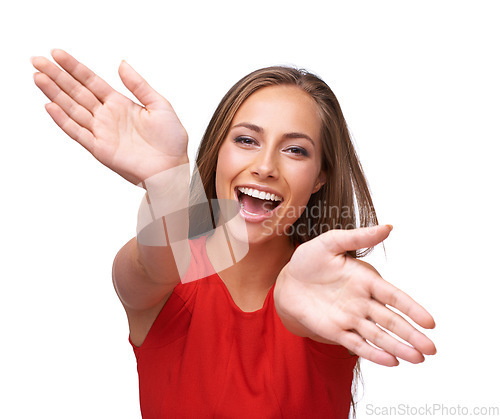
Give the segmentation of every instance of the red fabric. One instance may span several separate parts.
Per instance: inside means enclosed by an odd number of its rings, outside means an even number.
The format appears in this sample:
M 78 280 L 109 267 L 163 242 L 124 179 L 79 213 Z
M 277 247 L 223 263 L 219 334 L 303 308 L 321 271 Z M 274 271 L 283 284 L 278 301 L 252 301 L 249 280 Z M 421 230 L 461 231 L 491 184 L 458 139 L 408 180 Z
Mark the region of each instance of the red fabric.
M 247 314 L 237 307 L 219 276 L 214 273 L 206 278 L 178 285 L 158 316 L 143 344 L 139 348 L 133 345 L 138 367 L 141 409 L 144 419 L 176 418 L 347 418 L 350 407 L 350 390 L 357 357 L 349 354 L 346 348 L 336 345 L 327 345 L 293 335 L 285 329 L 275 311 L 272 287 L 261 310 Z M 205 237 L 192 242 L 192 263 L 186 276 L 196 277 L 198 269 L 212 269 L 205 251 Z

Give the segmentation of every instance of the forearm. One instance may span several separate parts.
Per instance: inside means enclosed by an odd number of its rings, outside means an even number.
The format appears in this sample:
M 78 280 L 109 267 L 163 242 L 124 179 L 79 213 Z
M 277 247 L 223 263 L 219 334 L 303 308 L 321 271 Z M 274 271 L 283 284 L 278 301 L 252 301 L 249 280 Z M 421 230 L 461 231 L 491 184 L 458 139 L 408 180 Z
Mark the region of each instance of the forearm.
M 116 291 L 120 299 L 127 308 L 135 310 L 143 310 L 152 307 L 168 295 L 179 282 L 189 265 L 191 256 L 188 240 L 188 208 L 187 201 L 189 193 L 189 164 L 185 163 L 146 179 L 140 186 L 145 188 L 146 192 L 139 209 L 137 228 L 137 236 L 124 245 L 117 254 L 113 266 L 113 280 Z
M 159 173 L 147 179 L 140 184 L 146 191 L 140 206 L 138 216 L 136 244 L 137 261 L 151 279 L 157 282 L 166 282 L 177 281 L 185 274 L 190 261 L 190 250 L 188 241 L 189 229 L 189 184 L 190 178 L 189 161 Z
M 309 329 L 302 324 L 296 315 L 287 310 L 286 297 L 286 287 L 282 287 L 284 281 L 286 281 L 285 274 L 285 267 L 279 274 L 275 284 L 274 293 L 274 300 L 276 312 L 287 330 L 296 335 L 302 337 L 310 337 L 311 333 Z

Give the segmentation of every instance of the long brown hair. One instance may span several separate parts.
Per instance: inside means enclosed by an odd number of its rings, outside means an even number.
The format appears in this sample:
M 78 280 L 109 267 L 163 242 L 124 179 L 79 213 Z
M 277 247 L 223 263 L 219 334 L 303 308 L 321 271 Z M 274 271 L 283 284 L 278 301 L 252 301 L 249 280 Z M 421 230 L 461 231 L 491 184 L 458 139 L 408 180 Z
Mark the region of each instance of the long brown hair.
M 198 150 L 196 161 L 199 178 L 203 186 L 191 184 L 190 236 L 195 236 L 212 230 L 217 224 L 218 218 L 217 198 L 215 184 L 217 161 L 220 148 L 228 133 L 235 114 L 246 99 L 256 91 L 266 86 L 287 85 L 297 86 L 310 95 L 316 102 L 321 119 L 322 168 L 326 175 L 326 183 L 315 193 L 311 195 L 307 207 L 295 224 L 301 223 L 309 227 L 305 230 L 294 229 L 290 237 L 294 244 L 303 243 L 330 229 L 350 229 L 378 224 L 377 218 L 367 182 L 349 133 L 346 122 L 336 96 L 325 82 L 317 76 L 307 71 L 290 67 L 274 66 L 257 70 L 249 74 L 236 83 L 221 100 L 206 130 Z M 201 215 L 206 213 L 200 204 L 204 200 L 199 193 L 202 188 L 206 192 L 213 218 Z M 359 359 L 354 370 L 353 390 L 354 395 L 360 376 Z M 372 248 L 349 252 L 352 257 L 361 257 L 370 252 Z M 354 398 L 351 394 L 352 415 L 356 414 Z

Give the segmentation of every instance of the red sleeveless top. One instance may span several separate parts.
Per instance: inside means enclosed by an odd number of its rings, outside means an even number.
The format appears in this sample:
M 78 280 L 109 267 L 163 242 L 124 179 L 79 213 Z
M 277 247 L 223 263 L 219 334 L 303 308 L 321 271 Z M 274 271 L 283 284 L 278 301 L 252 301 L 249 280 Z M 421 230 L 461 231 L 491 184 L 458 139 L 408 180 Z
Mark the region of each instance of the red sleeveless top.
M 254 312 L 243 312 L 234 302 L 225 285 L 211 266 L 205 250 L 205 237 L 191 241 L 192 260 L 184 282 L 198 278 L 200 271 L 213 273 L 205 278 L 178 285 L 162 309 L 141 347 L 133 346 L 137 361 L 141 410 L 144 419 L 175 418 L 343 418 L 348 418 L 350 406 L 350 392 L 357 356 L 351 356 L 345 347 L 325 344 L 293 335 L 283 325 L 275 310 L 273 296 L 274 286 L 269 292 L 262 308 Z

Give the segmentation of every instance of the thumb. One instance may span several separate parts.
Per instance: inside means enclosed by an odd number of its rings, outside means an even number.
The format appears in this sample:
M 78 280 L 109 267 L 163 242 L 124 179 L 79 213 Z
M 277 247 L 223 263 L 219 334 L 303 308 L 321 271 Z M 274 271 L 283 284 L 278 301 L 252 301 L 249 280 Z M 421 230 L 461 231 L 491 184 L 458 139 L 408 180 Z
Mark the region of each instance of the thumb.
M 120 65 L 118 70 L 120 78 L 129 91 L 147 108 L 150 110 L 161 109 L 165 108 L 166 99 L 164 98 L 149 85 L 144 78 L 137 73 L 127 62 L 123 60 Z
M 352 251 L 360 249 L 372 247 L 385 240 L 393 229 L 392 225 L 379 225 L 369 227 L 346 230 L 340 230 L 336 229 L 325 232 L 319 236 L 329 251 L 336 254 L 342 254 L 348 251 Z

